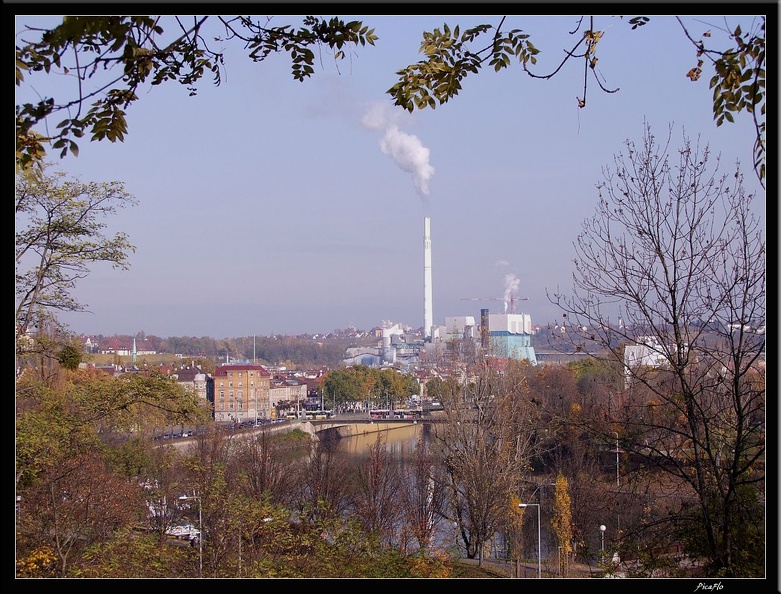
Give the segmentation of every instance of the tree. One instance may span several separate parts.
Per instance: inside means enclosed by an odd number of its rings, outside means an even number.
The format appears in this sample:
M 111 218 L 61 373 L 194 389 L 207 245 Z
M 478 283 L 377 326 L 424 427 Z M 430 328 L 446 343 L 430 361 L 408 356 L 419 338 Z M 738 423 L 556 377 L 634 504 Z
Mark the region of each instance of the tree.
M 359 512 L 359 521 L 365 532 L 377 538 L 380 543 L 389 546 L 398 542 L 398 527 L 403 505 L 399 494 L 401 486 L 397 461 L 392 457 L 385 444 L 383 433 L 378 432 L 376 441 L 369 447 L 366 459 L 358 462 L 354 472 L 355 479 L 355 507 Z
M 141 496 L 139 487 L 106 469 L 99 450 L 90 450 L 71 457 L 63 457 L 34 483 L 21 491 L 21 517 L 17 522 L 17 550 L 24 556 L 28 551 L 38 549 L 44 545 L 49 547 L 57 557 L 59 577 L 67 577 L 69 573 L 69 561 L 80 554 L 86 546 L 108 540 L 116 530 L 135 524 L 139 517 Z
M 297 511 L 306 522 L 315 523 L 334 520 L 341 517 L 350 507 L 351 503 L 350 499 L 352 494 L 349 488 L 350 469 L 346 460 L 329 444 L 322 441 L 316 441 L 311 446 L 311 452 L 301 476 L 300 492 L 296 501 Z
M 347 368 L 331 370 L 326 373 L 323 378 L 321 387 L 324 401 L 339 404 L 363 401 L 367 393 L 362 378 L 366 377 L 369 371 L 367 367 L 362 368 L 360 366 Z
M 563 577 L 568 577 L 569 560 L 569 556 L 572 551 L 573 532 L 572 527 L 571 501 L 568 488 L 568 482 L 566 478 L 562 473 L 557 476 L 555 487 L 553 517 L 551 522 L 554 533 L 559 544 L 559 574 Z
M 110 540 L 92 545 L 85 550 L 84 554 L 74 565 L 72 572 L 74 576 L 82 578 L 158 578 L 189 577 L 187 570 L 187 549 L 177 546 L 161 546 L 156 535 L 141 533 L 137 530 L 128 529 L 118 531 Z
M 416 445 L 410 466 L 405 467 L 402 477 L 403 487 L 403 513 L 406 524 L 421 551 L 428 551 L 432 544 L 432 540 L 436 529 L 443 519 L 446 496 L 445 483 L 441 474 L 441 468 L 435 464 L 435 458 L 426 439 L 420 439 Z
M 236 447 L 236 455 L 232 457 L 229 468 L 230 476 L 235 474 L 234 488 L 249 499 L 259 500 L 267 496 L 274 504 L 290 504 L 294 490 L 294 475 L 291 471 L 291 466 L 294 462 L 293 457 L 289 451 L 291 447 L 285 447 L 277 441 L 273 440 L 269 431 L 262 431 L 254 439 L 240 440 Z
M 16 385 L 17 412 L 16 419 L 16 469 L 18 486 L 33 484 L 40 475 L 60 465 L 63 459 L 97 448 L 118 433 L 126 438 L 134 433 L 143 434 L 143 428 L 153 424 L 155 418 L 163 417 L 186 423 L 196 423 L 203 418 L 204 410 L 199 404 L 196 396 L 183 389 L 175 380 L 156 374 L 126 374 L 114 377 L 96 370 L 78 370 L 74 372 L 65 371 L 57 385 L 51 386 L 37 380 L 27 373 L 22 375 Z
M 381 406 L 391 409 L 395 408 L 397 403 L 402 402 L 406 402 L 412 394 L 417 394 L 419 388 L 415 377 L 401 372 L 393 367 L 379 370 L 372 370 L 376 379 L 374 384 L 376 397 Z
M 70 293 L 77 281 L 89 275 L 89 265 L 102 262 L 110 263 L 115 268 L 128 269 L 128 254 L 136 250 L 124 233 L 119 232 L 110 237 L 103 236 L 107 217 L 114 215 L 120 209 L 135 203 L 135 199 L 124 190 L 124 184 L 119 182 L 101 183 L 82 183 L 76 180 L 68 180 L 63 172 L 32 177 L 23 172 L 16 175 L 15 198 L 16 208 L 15 261 L 16 321 L 17 355 L 31 344 L 21 339 L 31 329 L 42 329 L 53 311 L 84 311 L 84 306 L 73 299 Z
M 522 374 L 511 361 L 501 375 L 484 361 L 476 366 L 461 384 L 459 389 L 441 396 L 446 418 L 444 423 L 435 425 L 434 447 L 444 468 L 448 519 L 456 523 L 468 557 L 482 559 L 483 546 L 501 528 L 507 524 L 510 497 L 517 494 L 530 465 L 534 440 L 536 413 L 529 401 L 528 387 Z
M 460 390 L 460 386 L 455 378 L 449 377 L 445 379 L 438 377 L 433 377 L 427 381 L 425 387 L 426 395 L 433 401 L 437 401 L 441 402 L 445 397 L 445 395 L 455 393 Z
M 296 29 L 289 25 L 271 26 L 272 17 L 226 16 L 193 16 L 188 23 L 185 16 L 65 16 L 58 26 L 48 30 L 27 26 L 21 45 L 16 46 L 15 80 L 17 87 L 25 82 L 25 75 L 37 72 L 58 73 L 73 79 L 73 96 L 64 99 L 44 97 L 39 102 L 16 105 L 16 165 L 24 169 L 42 162 L 46 155 L 45 145 L 49 144 L 64 157 L 67 153 L 78 154 L 77 140 L 90 132 L 92 141 L 123 141 L 128 129 L 126 110 L 150 88 L 173 80 L 185 86 L 190 96 L 197 94 L 197 82 L 209 74 L 215 85 L 220 85 L 225 53 L 210 46 L 209 37 L 217 45 L 231 40 L 242 44 L 252 62 L 262 62 L 270 56 L 283 52 L 289 54 L 293 78 L 302 82 L 312 76 L 316 59 L 322 59 L 322 51 L 330 52 L 335 64 L 346 58 L 348 48 L 376 43 L 377 36 L 359 21 L 346 22 L 336 17 L 327 20 L 311 16 L 304 17 L 302 27 Z M 35 130 L 54 116 L 64 112 L 68 116 L 55 125 L 47 125 L 46 130 L 57 130 L 54 134 L 42 134 Z M 218 29 L 207 27 L 216 20 Z
M 607 426 L 602 423 L 603 439 L 607 442 L 616 426 L 627 436 L 622 446 L 669 477 L 664 486 L 677 486 L 679 495 L 669 516 L 656 518 L 656 529 L 685 543 L 690 554 L 705 561 L 712 575 L 752 575 L 763 566 L 762 545 L 765 437 L 764 338 L 766 290 L 765 242 L 757 219 L 750 209 L 753 196 L 744 192 L 739 166 L 730 174 L 719 174 L 718 160 L 712 166 L 710 150 L 692 143 L 685 135 L 676 156 L 670 147 L 672 128 L 660 144 L 646 123 L 641 145 L 626 142 L 626 153 L 615 156 L 613 168 L 605 167 L 596 214 L 585 222 L 575 244 L 576 254 L 572 296 L 556 292 L 551 299 L 575 320 L 574 333 L 585 326 L 624 369 L 627 388 L 618 407 L 611 408 Z M 737 539 L 744 533 L 746 521 L 755 530 L 749 541 Z M 683 486 L 689 489 L 690 497 L 680 496 Z M 610 347 L 620 341 L 629 348 Z
M 409 111 L 442 105 L 459 94 L 462 80 L 471 75 L 477 75 L 485 65 L 498 72 L 516 62 L 526 74 L 535 79 L 549 79 L 557 75 L 568 61 L 581 60 L 583 69 L 583 95 L 576 98 L 580 108 L 586 108 L 588 81 L 593 80 L 604 93 L 616 93 L 619 89 L 608 89 L 602 83 L 596 70 L 598 42 L 607 34 L 609 26 L 597 31 L 594 16 L 580 18 L 571 34 L 576 36 L 574 46 L 566 52 L 561 64 L 552 73 L 540 74 L 532 71 L 540 51 L 521 29 L 503 30 L 506 15 L 500 19 L 498 25 L 480 24 L 462 31 L 459 27 L 450 28 L 447 24 L 430 32 L 424 31 L 419 51 L 426 58 L 397 71 L 399 81 L 387 91 L 397 105 Z M 697 65 L 685 75 L 694 83 L 702 73 L 703 57 L 710 59 L 715 67 L 709 86 L 714 90 L 712 110 L 718 127 L 725 121 L 733 122 L 733 114 L 746 111 L 752 115 L 756 133 L 754 148 L 755 168 L 758 177 L 763 183 L 765 176 L 765 16 L 761 16 L 755 30 L 744 32 L 739 26 L 728 32 L 730 47 L 718 50 L 706 47 L 706 40 L 710 40 L 711 32 L 707 30 L 699 41 L 694 40 L 680 18 L 676 17 L 684 32 L 696 49 Z M 626 20 L 633 30 L 650 23 L 649 17 L 637 16 Z

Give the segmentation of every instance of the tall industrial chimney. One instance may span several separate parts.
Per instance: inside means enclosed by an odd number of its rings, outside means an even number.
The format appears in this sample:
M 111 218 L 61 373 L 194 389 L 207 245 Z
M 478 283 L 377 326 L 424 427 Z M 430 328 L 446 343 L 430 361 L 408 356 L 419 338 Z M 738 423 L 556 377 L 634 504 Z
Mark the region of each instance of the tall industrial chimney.
M 427 215 L 424 219 L 424 338 L 430 338 L 433 324 L 432 285 L 431 258 L 430 220 Z

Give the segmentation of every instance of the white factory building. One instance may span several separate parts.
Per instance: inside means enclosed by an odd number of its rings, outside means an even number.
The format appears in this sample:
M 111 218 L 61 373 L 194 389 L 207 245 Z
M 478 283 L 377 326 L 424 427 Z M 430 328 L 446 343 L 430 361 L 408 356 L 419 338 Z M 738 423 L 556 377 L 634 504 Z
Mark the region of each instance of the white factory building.
M 424 353 L 429 361 L 447 354 L 449 346 L 458 341 L 464 349 L 472 349 L 472 355 L 480 355 L 501 359 L 527 360 L 536 366 L 537 360 L 531 341 L 531 316 L 523 313 L 516 314 L 512 308 L 507 314 L 507 300 L 505 300 L 505 314 L 490 314 L 488 309 L 481 309 L 479 322 L 472 316 L 462 316 L 446 317 L 444 325 L 436 326 L 433 321 L 432 245 L 430 219 L 427 215 L 424 219 L 423 248 L 423 336 L 408 333 L 397 324 L 383 322 L 381 343 L 375 348 L 352 348 L 347 350 L 343 363 L 347 365 L 363 365 L 374 367 L 389 365 L 405 368 L 418 365 Z

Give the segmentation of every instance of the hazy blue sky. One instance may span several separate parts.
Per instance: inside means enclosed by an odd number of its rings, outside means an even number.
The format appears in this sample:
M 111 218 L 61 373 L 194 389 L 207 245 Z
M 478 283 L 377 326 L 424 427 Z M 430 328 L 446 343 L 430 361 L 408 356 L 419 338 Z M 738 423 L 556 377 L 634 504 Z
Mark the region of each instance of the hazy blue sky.
M 395 72 L 420 59 L 421 32 L 448 25 L 499 24 L 496 16 L 353 16 L 374 28 L 379 40 L 375 47 L 361 47 L 335 66 L 327 54 L 313 78 L 303 83 L 292 80 L 288 57 L 281 55 L 253 65 L 238 44 L 227 45 L 223 83 L 217 88 L 204 78 L 195 97 L 177 83 L 146 89 L 128 114 L 129 132 L 124 143 L 80 143 L 80 156 L 58 161 L 57 167 L 85 181 L 122 181 L 140 203 L 109 222 L 109 231 L 123 230 L 137 247 L 128 272 L 98 266 L 73 294 L 91 311 L 60 316 L 74 332 L 93 334 L 138 334 L 226 337 L 324 332 L 353 326 L 365 330 L 388 320 L 416 328 L 423 325 L 423 218 L 431 216 L 434 323 L 443 324 L 445 316 L 479 315 L 480 307 L 502 312 L 503 303 L 465 299 L 502 296 L 513 282 L 534 325 L 561 318 L 545 292 L 571 288 L 573 245 L 582 221 L 594 212 L 601 172 L 628 139 L 640 142 L 645 118 L 659 137 L 674 123 L 673 146 L 679 147 L 683 132 L 710 145 L 728 171 L 740 159 L 748 191 L 761 190 L 752 169 L 753 128 L 748 113 L 717 129 L 712 116 L 709 66 L 697 84 L 684 76 L 696 63 L 695 51 L 672 16 L 653 16 L 649 24 L 635 31 L 619 17 L 596 16 L 594 29 L 606 31 L 598 46 L 598 71 L 605 87 L 621 89 L 606 95 L 589 79 L 586 108 L 576 106 L 583 92 L 583 61 L 567 64 L 553 80 L 533 80 L 516 67 L 496 74 L 490 68 L 465 81 L 460 95 L 445 105 L 410 115 L 392 106 L 386 91 L 398 80 Z M 541 52 L 535 72 L 551 73 L 575 42 L 576 16 L 512 16 L 503 27 L 524 29 Z M 757 24 L 753 17 L 684 17 L 695 39 L 708 29 L 723 43 L 725 26 Z M 33 77 L 17 93 L 17 102 L 32 100 L 31 92 L 62 95 L 62 81 Z M 299 24 L 300 17 L 279 16 L 272 22 Z M 18 17 L 17 24 L 42 22 L 42 17 Z M 235 280 L 229 285 L 214 283 L 215 275 Z M 754 206 L 764 214 L 764 195 Z

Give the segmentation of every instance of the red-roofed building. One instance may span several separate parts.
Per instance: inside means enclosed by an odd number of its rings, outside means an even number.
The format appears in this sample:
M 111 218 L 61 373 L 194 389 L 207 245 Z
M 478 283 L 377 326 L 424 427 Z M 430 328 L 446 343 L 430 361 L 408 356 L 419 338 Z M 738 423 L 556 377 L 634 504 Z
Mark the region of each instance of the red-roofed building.
M 216 422 L 240 422 L 271 417 L 270 408 L 270 383 L 271 373 L 261 365 L 244 364 L 246 365 L 225 365 L 216 369 L 214 375 L 214 418 Z

